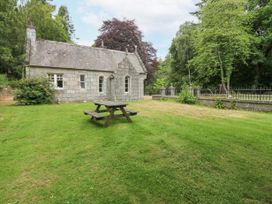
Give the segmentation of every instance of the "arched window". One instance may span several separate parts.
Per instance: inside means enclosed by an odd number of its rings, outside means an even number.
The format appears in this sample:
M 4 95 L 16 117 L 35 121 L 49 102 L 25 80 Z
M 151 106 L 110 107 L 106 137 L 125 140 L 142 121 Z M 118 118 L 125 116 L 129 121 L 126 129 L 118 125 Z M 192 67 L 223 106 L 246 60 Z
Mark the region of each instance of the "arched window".
M 100 76 L 99 79 L 99 91 L 100 93 L 103 92 L 104 81 L 104 77 L 102 76 Z
M 130 78 L 131 77 L 127 76 L 125 78 L 125 92 L 128 93 L 129 91 L 130 82 Z

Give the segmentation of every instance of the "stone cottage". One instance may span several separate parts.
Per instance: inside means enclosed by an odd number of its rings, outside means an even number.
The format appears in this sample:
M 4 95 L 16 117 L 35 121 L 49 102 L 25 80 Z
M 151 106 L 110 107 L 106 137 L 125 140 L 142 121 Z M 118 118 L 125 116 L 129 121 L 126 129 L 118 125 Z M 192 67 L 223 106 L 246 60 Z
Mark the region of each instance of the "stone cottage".
M 143 99 L 144 93 L 144 81 L 147 75 L 146 69 L 137 52 L 137 47 L 135 53 L 122 52 L 103 48 L 96 48 L 60 42 L 36 39 L 36 32 L 34 27 L 27 27 L 27 65 L 25 69 L 25 76 L 29 78 L 36 77 L 46 77 L 52 84 L 56 91 L 56 99 L 60 101 L 77 101 L 98 100 L 102 99 L 109 100 L 118 100 L 122 101 L 137 100 Z

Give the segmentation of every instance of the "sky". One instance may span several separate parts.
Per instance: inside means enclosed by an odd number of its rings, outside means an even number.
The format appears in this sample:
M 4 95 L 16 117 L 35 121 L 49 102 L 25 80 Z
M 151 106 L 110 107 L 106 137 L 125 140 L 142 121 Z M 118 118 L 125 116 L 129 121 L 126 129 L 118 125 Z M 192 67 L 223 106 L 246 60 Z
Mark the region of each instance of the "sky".
M 63 5 L 67 6 L 72 19 L 72 22 L 76 28 L 74 41 L 78 44 L 85 45 L 92 45 L 99 34 L 98 30 L 101 26 L 104 20 L 112 19 L 114 17 L 120 19 L 126 18 L 130 20 L 135 19 L 136 23 L 141 31 L 143 32 L 144 40 L 152 43 L 154 48 L 157 49 L 157 56 L 163 59 L 167 54 L 173 38 L 178 30 L 180 25 L 186 21 L 197 21 L 190 13 L 196 10 L 195 4 L 200 0 L 53 0 L 52 4 L 58 6 Z

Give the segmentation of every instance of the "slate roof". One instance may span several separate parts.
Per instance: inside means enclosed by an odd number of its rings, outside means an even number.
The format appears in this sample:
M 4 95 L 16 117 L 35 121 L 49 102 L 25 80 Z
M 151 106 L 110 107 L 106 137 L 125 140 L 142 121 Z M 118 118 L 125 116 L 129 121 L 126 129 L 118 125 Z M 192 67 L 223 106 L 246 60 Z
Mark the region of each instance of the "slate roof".
M 29 64 L 31 66 L 63 68 L 87 70 L 105 71 L 109 71 L 114 72 L 117 68 L 118 64 L 126 57 L 126 52 L 111 50 L 103 48 L 95 48 L 91 47 L 59 42 L 44 40 L 37 40 L 35 44 L 35 48 L 31 52 Z M 146 73 L 146 69 L 139 56 L 135 53 L 128 53 L 127 55 L 128 59 L 138 73 Z

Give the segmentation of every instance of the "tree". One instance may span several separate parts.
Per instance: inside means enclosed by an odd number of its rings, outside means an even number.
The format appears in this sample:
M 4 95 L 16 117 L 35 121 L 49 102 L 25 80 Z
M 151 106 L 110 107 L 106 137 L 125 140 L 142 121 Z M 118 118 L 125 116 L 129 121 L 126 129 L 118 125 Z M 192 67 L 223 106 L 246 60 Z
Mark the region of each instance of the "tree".
M 171 81 L 170 79 L 171 67 L 171 63 L 172 59 L 170 55 L 167 55 L 164 61 L 160 60 L 159 63 L 159 67 L 155 75 L 155 80 L 153 85 L 153 89 L 157 92 L 159 90 L 163 87 L 165 87 L 169 86 Z
M 26 3 L 26 4 L 22 9 L 22 13 L 24 14 L 25 18 L 26 24 L 32 24 L 36 27 L 37 37 L 38 38 L 49 40 L 65 42 L 69 42 L 72 40 L 71 39 L 69 31 L 68 29 L 67 31 L 63 24 L 64 23 L 63 18 L 61 15 L 57 15 L 56 19 L 52 17 L 52 13 L 55 11 L 56 7 L 55 6 L 50 4 L 45 1 L 37 0 L 31 0 Z
M 137 46 L 137 51 L 147 69 L 148 73 L 148 82 L 151 83 L 153 79 L 154 74 L 158 67 L 158 64 L 156 55 L 156 51 L 153 47 L 151 43 L 143 41 L 143 35 L 136 24 L 134 20 L 120 20 L 113 18 L 112 20 L 108 20 L 103 22 L 103 24 L 99 30 L 101 33 L 95 41 L 95 46 L 100 47 L 104 46 L 110 49 L 125 51 L 127 48 L 129 52 L 135 52 Z M 102 41 L 104 44 L 103 46 Z
M 272 20 L 271 16 L 272 12 L 272 1 L 266 0 L 250 0 L 249 3 L 248 9 L 251 16 L 252 21 L 251 34 L 252 38 L 251 49 L 251 53 L 252 53 L 248 62 L 249 67 L 253 67 L 254 72 L 252 74 L 254 77 L 254 86 L 263 85 L 272 85 Z
M 61 25 L 61 26 L 69 36 L 70 39 L 70 41 L 72 36 L 75 31 L 74 26 L 71 21 L 71 18 L 69 14 L 68 10 L 66 6 L 60 6 L 58 13 L 58 15 L 56 17 L 56 21 L 60 23 Z
M 25 53 L 26 25 L 33 24 L 36 28 L 38 38 L 58 41 L 69 42 L 71 41 L 71 30 L 65 30 L 63 25 L 64 21 L 59 20 L 62 19 L 66 19 L 68 12 L 62 12 L 62 8 L 58 20 L 54 18 L 52 14 L 55 10 L 56 7 L 52 5 L 45 0 L 30 0 L 23 4 L 17 4 L 17 0 L 0 0 L 0 73 L 6 74 L 10 78 L 20 78 L 22 74 L 23 66 L 24 68 Z M 73 25 L 69 20 L 69 26 Z
M 7 0 L 5 1 L 1 0 L 0 3 L 0 61 L 0 73 L 6 74 L 10 78 L 16 78 L 20 77 L 23 63 L 24 59 L 24 40 L 25 38 L 21 31 L 23 26 L 22 19 L 20 15 L 19 16 L 19 11 L 16 0 Z
M 194 70 L 190 63 L 189 62 L 194 56 L 195 50 L 193 45 L 194 39 L 196 35 L 196 29 L 197 25 L 190 22 L 187 22 L 180 26 L 180 28 L 172 42 L 172 44 L 170 48 L 170 53 L 172 58 L 171 67 L 171 78 L 174 83 L 176 87 L 177 88 L 181 88 L 181 86 L 185 83 L 189 84 L 190 86 L 192 85 L 192 81 L 196 79 L 194 78 L 193 74 Z
M 247 19 L 245 8 L 245 0 L 207 0 L 203 6 L 200 13 L 200 18 L 201 22 L 195 42 L 196 56 L 191 60 L 191 64 L 198 68 L 199 74 L 203 74 L 210 76 L 219 75 L 220 77 L 222 86 L 226 93 L 229 93 L 230 89 L 230 82 L 232 74 L 235 69 L 235 64 L 238 58 L 245 61 L 249 55 L 250 37 L 248 33 L 248 28 L 245 23 Z

